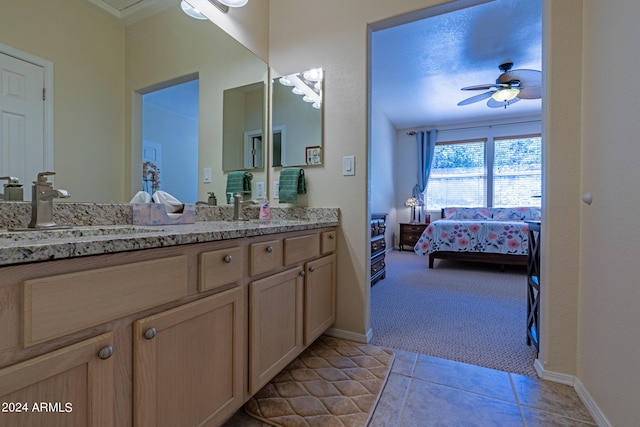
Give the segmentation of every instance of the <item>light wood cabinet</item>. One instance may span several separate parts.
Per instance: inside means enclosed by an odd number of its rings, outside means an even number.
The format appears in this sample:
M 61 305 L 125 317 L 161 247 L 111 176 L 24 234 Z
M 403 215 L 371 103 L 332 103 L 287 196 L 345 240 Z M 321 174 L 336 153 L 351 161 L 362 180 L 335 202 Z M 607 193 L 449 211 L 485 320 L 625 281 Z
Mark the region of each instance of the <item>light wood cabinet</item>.
M 320 229 L 86 257 L 38 263 L 0 267 L 0 402 L 29 403 L 29 413 L 0 413 L 0 424 L 20 427 L 61 426 L 219 426 L 296 357 L 335 321 L 336 229 Z M 33 412 L 33 403 L 44 403 L 48 412 Z
M 0 370 L 0 401 L 2 405 L 0 416 L 0 425 L 18 427 L 103 427 L 110 427 L 114 425 L 114 388 L 113 363 L 117 355 L 112 334 L 106 333 L 8 367 Z
M 336 318 L 336 304 L 335 255 L 330 255 L 307 263 L 305 267 L 304 318 L 304 345 L 308 346 L 333 324 Z
M 303 298 L 304 270 L 300 268 L 294 268 L 278 274 L 250 283 L 249 294 L 250 339 L 249 344 L 250 351 L 249 388 L 250 393 L 254 394 L 298 355 L 303 350 Z
M 245 329 L 244 324 L 245 311 L 243 289 L 236 288 L 134 322 L 134 425 L 156 427 L 217 425 L 243 404 L 243 366 L 246 361 L 243 338 Z

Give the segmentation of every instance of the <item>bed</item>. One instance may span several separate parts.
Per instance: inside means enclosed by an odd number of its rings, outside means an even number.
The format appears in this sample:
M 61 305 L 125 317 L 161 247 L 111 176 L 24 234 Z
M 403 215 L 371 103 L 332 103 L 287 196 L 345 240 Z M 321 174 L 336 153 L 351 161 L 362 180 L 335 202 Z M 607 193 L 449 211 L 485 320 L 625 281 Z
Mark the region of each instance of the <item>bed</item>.
M 528 225 L 525 220 L 540 220 L 540 208 L 536 207 L 488 208 L 452 208 L 443 208 L 441 214 L 442 218 L 431 223 L 424 231 L 413 249 L 417 255 L 429 255 L 429 268 L 433 268 L 435 259 L 446 259 L 490 263 L 505 265 L 527 265 L 528 243 Z

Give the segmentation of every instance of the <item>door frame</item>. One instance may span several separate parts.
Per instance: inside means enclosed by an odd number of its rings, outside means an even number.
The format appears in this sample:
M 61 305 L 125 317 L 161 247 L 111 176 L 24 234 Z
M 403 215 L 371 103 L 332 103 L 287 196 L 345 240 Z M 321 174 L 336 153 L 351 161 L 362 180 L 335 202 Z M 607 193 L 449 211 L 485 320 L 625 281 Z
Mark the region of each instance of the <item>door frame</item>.
M 52 171 L 54 170 L 54 124 L 53 120 L 54 88 L 53 64 L 52 62 L 39 57 L 4 44 L 0 43 L 0 53 L 8 55 L 25 62 L 31 63 L 44 69 L 44 83 L 45 93 L 43 117 L 43 159 L 45 169 Z

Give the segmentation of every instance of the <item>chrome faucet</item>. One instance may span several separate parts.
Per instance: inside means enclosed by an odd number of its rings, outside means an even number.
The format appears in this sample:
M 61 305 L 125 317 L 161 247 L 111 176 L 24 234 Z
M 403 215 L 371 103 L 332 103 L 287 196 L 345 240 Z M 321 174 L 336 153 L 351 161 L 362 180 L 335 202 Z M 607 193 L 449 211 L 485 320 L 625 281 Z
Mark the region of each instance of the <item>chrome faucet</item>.
M 252 200 L 246 201 L 242 201 L 243 197 L 241 193 L 237 193 L 233 196 L 234 208 L 233 221 L 241 221 L 248 220 L 242 217 L 242 206 L 246 204 L 256 204 L 258 203 Z
M 68 190 L 54 189 L 52 183 L 47 180 L 47 176 L 54 175 L 56 172 L 42 172 L 37 174 L 37 181 L 33 181 L 32 194 L 32 218 L 27 228 L 71 228 L 68 226 L 58 226 L 53 220 L 53 199 L 58 198 L 67 198 L 70 196 Z

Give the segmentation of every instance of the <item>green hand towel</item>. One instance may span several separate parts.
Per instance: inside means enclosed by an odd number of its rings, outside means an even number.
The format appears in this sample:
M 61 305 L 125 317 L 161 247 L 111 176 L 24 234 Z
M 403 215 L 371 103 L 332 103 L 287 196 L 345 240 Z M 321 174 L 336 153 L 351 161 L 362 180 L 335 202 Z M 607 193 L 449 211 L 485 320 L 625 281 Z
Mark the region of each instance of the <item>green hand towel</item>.
M 231 199 L 237 192 L 242 194 L 245 190 L 245 171 L 238 171 L 234 172 L 230 172 L 227 176 L 227 185 L 226 187 L 227 203 L 231 203 Z M 249 191 L 250 189 L 250 181 L 249 179 Z
M 304 170 L 301 168 L 286 168 L 281 170 L 279 181 L 279 203 L 288 203 L 297 204 L 297 194 L 306 194 L 306 183 L 304 175 Z

